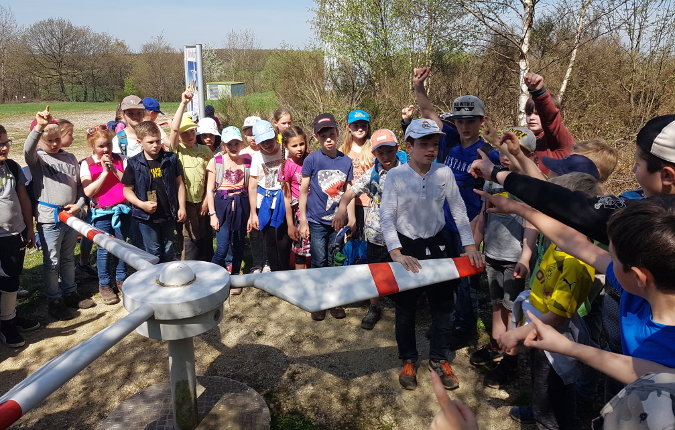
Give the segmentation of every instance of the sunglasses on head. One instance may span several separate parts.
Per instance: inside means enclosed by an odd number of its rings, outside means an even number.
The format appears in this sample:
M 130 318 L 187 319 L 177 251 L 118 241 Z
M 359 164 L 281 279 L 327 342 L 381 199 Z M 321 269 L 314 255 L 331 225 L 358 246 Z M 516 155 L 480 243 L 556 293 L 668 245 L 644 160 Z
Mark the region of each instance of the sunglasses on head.
M 100 124 L 102 125 L 95 126 L 90 128 L 86 130 L 86 134 L 89 136 L 96 134 L 99 131 L 106 131 L 109 129 L 107 124 Z

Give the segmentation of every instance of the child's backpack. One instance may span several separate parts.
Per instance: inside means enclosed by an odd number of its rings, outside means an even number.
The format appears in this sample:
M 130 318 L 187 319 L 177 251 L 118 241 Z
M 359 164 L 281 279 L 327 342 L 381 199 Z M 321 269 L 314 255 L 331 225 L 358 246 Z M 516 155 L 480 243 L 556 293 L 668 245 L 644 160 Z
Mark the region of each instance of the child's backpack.
M 340 231 L 332 233 L 329 240 L 328 253 L 328 263 L 332 266 L 345 266 L 357 264 L 363 264 L 367 263 L 367 252 L 366 254 L 367 244 L 365 241 L 355 239 L 349 240 L 346 234 L 352 229 L 348 226 L 344 226 Z
M 219 154 L 214 157 L 215 167 L 215 179 L 216 177 L 214 192 L 218 189 L 221 183 L 220 180 L 222 180 L 224 173 L 223 155 Z M 250 174 L 250 168 L 252 160 L 250 154 L 243 154 L 241 155 L 244 160 L 245 167 L 244 170 L 245 175 L 244 180 L 244 187 L 248 190 L 248 186 Z
M 372 196 L 378 194 L 378 186 L 380 179 L 380 173 L 377 168 L 379 161 L 375 157 L 373 168 L 371 174 L 370 180 L 368 184 L 368 188 Z M 408 162 L 408 154 L 403 151 L 398 151 L 396 154 L 397 159 L 399 160 L 400 164 L 404 164 Z

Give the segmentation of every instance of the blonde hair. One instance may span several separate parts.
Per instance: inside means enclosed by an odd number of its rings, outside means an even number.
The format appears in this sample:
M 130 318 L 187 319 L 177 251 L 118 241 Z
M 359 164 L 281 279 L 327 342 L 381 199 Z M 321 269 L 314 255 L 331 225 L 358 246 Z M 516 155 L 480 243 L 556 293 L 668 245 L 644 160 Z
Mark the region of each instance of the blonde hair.
M 57 133 L 57 131 L 60 137 L 61 133 L 61 130 L 57 124 L 49 123 L 51 124 L 46 125 L 43 131 L 43 136 L 49 135 L 53 133 Z
M 68 134 L 68 133 L 72 134 L 74 131 L 74 127 L 73 123 L 66 119 L 60 119 L 56 121 L 58 125 L 62 134 Z
M 594 139 L 591 140 L 574 143 L 574 152 L 590 159 L 595 164 L 598 169 L 600 177 L 599 183 L 604 183 L 613 172 L 618 162 L 619 153 L 617 149 L 612 147 L 603 139 Z
M 142 140 L 146 136 L 156 137 L 160 137 L 161 135 L 160 129 L 156 123 L 152 121 L 144 121 L 139 123 L 135 130 L 138 139 Z
M 364 170 L 370 168 L 374 163 L 374 156 L 371 150 L 371 142 L 370 138 L 372 133 L 370 121 L 368 123 L 368 130 L 365 141 L 361 148 L 361 152 L 359 157 L 356 161 Z M 346 136 L 342 146 L 338 149 L 346 155 L 349 155 L 352 149 L 353 141 L 352 134 L 348 123 Z
M 548 181 L 574 191 L 581 191 L 592 196 L 602 195 L 603 193 L 599 186 L 599 182 L 590 174 L 579 172 L 573 172 L 556 177 L 550 178 Z
M 288 115 L 290 118 L 292 122 L 293 120 L 292 114 L 289 109 L 285 108 L 282 107 L 275 110 L 273 114 L 273 127 L 276 135 L 280 137 L 281 134 L 276 124 L 283 116 Z

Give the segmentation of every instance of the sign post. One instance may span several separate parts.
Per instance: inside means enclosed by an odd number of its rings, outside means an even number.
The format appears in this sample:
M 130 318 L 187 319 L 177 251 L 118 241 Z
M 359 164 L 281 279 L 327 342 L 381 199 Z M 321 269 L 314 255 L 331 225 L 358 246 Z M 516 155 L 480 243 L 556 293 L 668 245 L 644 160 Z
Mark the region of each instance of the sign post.
M 204 100 L 205 100 L 204 93 L 205 86 L 203 74 L 202 53 L 202 44 L 197 44 L 194 46 L 184 46 L 184 54 L 185 76 L 186 86 L 193 90 L 194 96 L 187 106 L 187 111 L 197 111 L 200 119 L 205 115 L 204 111 L 205 107 Z

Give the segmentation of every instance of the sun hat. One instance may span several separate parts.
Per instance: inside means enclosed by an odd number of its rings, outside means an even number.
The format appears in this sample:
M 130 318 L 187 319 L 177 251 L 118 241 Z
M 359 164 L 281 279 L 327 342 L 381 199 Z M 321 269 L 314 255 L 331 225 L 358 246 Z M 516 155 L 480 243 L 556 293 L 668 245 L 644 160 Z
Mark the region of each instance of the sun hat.
M 264 120 L 260 120 L 254 124 L 253 129 L 253 134 L 255 139 L 256 145 L 267 140 L 275 138 L 276 134 L 272 124 Z
M 675 163 L 675 115 L 665 115 L 651 119 L 639 132 L 636 139 L 637 146 L 641 148 L 642 150 L 668 162 Z
M 129 95 L 123 99 L 120 105 L 120 109 L 123 111 L 133 109 L 141 109 L 145 110 L 146 109 L 140 97 L 133 95 Z
M 151 97 L 147 97 L 143 99 L 142 98 L 142 103 L 147 111 L 157 112 L 163 115 L 165 114 L 160 110 L 160 106 L 159 102 L 155 99 Z
M 526 127 L 518 126 L 514 126 L 504 130 L 512 133 L 516 135 L 520 142 L 520 145 L 531 153 L 535 151 L 536 147 L 536 138 L 534 134 Z
M 384 146 L 392 146 L 396 147 L 398 144 L 396 137 L 392 131 L 388 129 L 381 129 L 374 132 L 371 136 L 371 150 L 373 153 L 377 147 Z
M 197 129 L 197 134 L 211 134 L 216 136 L 220 134 L 216 123 L 214 119 L 208 117 L 204 117 L 199 123 Z
M 315 134 L 318 134 L 322 129 L 327 128 L 338 128 L 337 122 L 332 114 L 328 113 L 323 113 L 316 116 L 313 123 L 313 129 Z
M 261 118 L 257 116 L 250 116 L 246 118 L 242 127 L 242 130 L 249 127 L 253 127 L 253 125 L 259 121 L 261 121 Z
M 485 105 L 478 97 L 471 95 L 467 95 L 456 98 L 453 103 L 452 119 L 462 119 L 478 117 L 485 117 Z
M 440 129 L 435 121 L 424 118 L 416 119 L 411 121 L 406 130 L 405 137 L 404 139 L 407 140 L 409 136 L 415 139 L 420 138 L 427 135 L 433 134 L 446 135 Z
M 234 126 L 229 126 L 222 130 L 221 140 L 225 144 L 233 140 L 243 141 L 242 135 L 240 130 Z
M 197 128 L 198 126 L 192 119 L 192 117 L 188 114 L 190 113 L 184 113 L 182 117 L 179 129 L 180 134 L 181 133 Z
M 362 110 L 354 110 L 349 113 L 348 118 L 348 124 L 351 124 L 357 121 L 361 120 L 365 121 L 370 122 L 370 115 L 366 112 Z

